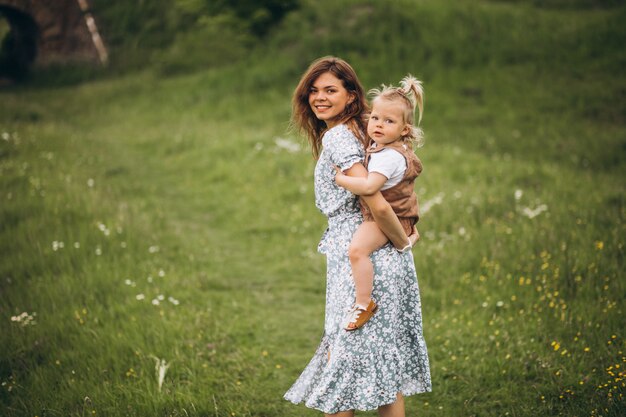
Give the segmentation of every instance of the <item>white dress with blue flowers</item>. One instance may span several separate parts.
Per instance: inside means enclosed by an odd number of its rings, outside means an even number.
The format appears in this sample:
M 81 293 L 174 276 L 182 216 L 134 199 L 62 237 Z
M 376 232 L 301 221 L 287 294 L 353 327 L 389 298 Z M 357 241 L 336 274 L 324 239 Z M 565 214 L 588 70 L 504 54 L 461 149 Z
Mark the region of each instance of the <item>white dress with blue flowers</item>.
M 285 398 L 294 403 L 304 402 L 306 406 L 329 414 L 350 410 L 371 410 L 394 402 L 399 391 L 405 396 L 431 391 L 430 371 L 426 345 L 423 338 L 420 296 L 412 253 L 400 254 L 389 243 L 371 255 L 375 270 L 373 296 L 380 308 L 367 324 L 359 330 L 348 332 L 341 326 L 347 310 L 354 302 L 354 286 L 347 251 L 353 235 L 362 220 L 357 197 L 335 184 L 334 164 L 344 170 L 364 160 L 364 149 L 352 132 L 344 125 L 338 125 L 327 131 L 322 140 L 323 149 L 315 169 L 315 185 L 316 205 L 328 218 L 328 227 L 319 246 L 319 251 L 327 256 L 327 285 L 324 336 L 312 359 L 293 386 L 285 393 Z

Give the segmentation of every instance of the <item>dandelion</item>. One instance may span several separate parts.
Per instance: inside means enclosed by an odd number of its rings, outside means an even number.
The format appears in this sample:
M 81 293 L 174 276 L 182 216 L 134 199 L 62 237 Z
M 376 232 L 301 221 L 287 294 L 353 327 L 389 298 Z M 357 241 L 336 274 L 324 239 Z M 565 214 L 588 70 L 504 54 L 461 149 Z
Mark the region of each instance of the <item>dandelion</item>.
M 161 392 L 162 385 L 167 371 L 171 364 L 172 363 L 168 364 L 164 359 L 160 359 L 153 355 L 149 355 L 154 359 L 156 363 L 155 367 L 158 385 L 158 391 Z
M 596 241 L 595 244 L 595 248 L 598 250 L 602 250 L 604 246 L 604 243 L 601 241 Z
M 553 346 L 554 351 L 558 351 L 560 349 L 560 345 L 557 341 L 553 341 L 551 344 L 552 348 Z

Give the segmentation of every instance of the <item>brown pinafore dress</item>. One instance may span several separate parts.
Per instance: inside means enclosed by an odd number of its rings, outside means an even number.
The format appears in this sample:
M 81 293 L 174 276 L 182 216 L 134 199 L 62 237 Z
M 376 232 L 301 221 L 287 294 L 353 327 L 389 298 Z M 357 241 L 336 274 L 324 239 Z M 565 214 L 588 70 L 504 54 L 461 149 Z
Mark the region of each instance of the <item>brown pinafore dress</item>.
M 400 153 L 405 159 L 407 168 L 401 181 L 393 187 L 381 191 L 382 195 L 390 204 L 400 221 L 408 237 L 412 234 L 414 226 L 419 219 L 419 207 L 417 197 L 414 188 L 415 179 L 419 176 L 422 171 L 422 163 L 413 151 L 411 146 L 403 141 L 399 140 L 392 143 L 384 145 L 380 145 L 373 142 L 367 149 L 364 164 L 367 169 L 372 154 L 380 152 L 384 149 L 392 149 Z M 366 204 L 360 199 L 361 206 L 365 221 L 372 221 L 374 220 Z

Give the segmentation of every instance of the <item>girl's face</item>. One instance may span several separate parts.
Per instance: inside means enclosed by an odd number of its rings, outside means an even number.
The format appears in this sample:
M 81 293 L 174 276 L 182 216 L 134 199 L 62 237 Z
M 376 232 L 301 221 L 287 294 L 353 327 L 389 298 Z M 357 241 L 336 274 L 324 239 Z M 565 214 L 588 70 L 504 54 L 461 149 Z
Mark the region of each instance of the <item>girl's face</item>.
M 376 143 L 381 145 L 388 144 L 400 139 L 405 135 L 409 133 L 410 126 L 404 122 L 404 106 L 398 102 L 380 99 L 374 101 L 368 124 L 367 130 L 368 134 Z
M 313 83 L 309 92 L 309 105 L 317 118 L 324 121 L 329 128 L 336 126 L 340 121 L 339 117 L 344 111 L 347 105 L 354 100 L 354 96 L 343 87 L 343 82 L 332 73 L 327 72 L 320 75 Z

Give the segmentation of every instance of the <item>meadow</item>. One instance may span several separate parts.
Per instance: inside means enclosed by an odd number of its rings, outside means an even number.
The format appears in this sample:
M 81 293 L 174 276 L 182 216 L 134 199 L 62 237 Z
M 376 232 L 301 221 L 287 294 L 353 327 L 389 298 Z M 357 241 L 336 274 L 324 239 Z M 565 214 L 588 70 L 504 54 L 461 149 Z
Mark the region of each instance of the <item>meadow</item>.
M 557 2 L 482 1 L 463 5 L 445 1 L 317 1 L 291 11 L 261 45 L 217 65 L 182 70 L 162 53 L 146 68 L 60 82 L 55 79 L 0 89 L 0 414 L 8 416 L 206 416 L 307 417 L 321 414 L 281 399 L 311 357 L 322 334 L 325 290 L 325 259 L 315 251 L 326 221 L 314 206 L 312 172 L 315 163 L 303 139 L 289 129 L 291 92 L 310 60 L 332 53 L 351 61 L 366 88 L 396 82 L 408 71 L 424 81 L 426 145 L 417 151 L 426 169 L 415 184 L 423 211 L 419 226 L 422 238 L 413 250 L 422 298 L 425 334 L 432 368 L 433 392 L 407 398 L 407 416 L 621 416 L 626 412 L 626 340 L 624 259 L 626 146 L 625 7 L 613 2 Z

